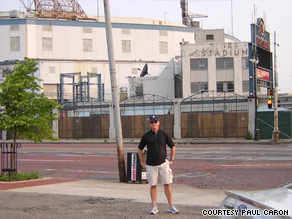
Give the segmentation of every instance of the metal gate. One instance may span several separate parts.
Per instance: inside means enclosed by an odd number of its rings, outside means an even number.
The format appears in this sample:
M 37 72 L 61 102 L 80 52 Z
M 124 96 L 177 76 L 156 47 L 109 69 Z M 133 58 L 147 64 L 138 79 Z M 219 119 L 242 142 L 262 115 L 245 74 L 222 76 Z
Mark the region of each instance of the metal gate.
M 149 122 L 148 120 L 150 115 L 158 115 L 160 122 L 160 127 L 165 130 L 173 137 L 173 130 L 174 122 L 173 107 L 174 103 L 170 100 L 164 97 L 156 95 L 143 95 L 139 96 L 133 96 L 126 99 L 120 102 L 123 137 L 128 138 L 140 138 L 146 131 L 150 129 Z
M 64 107 L 60 114 L 60 118 L 58 128 L 59 138 L 76 138 L 74 139 L 83 138 L 109 138 L 109 103 L 105 102 L 96 102 L 92 101 L 85 103 L 80 103 L 76 106 L 68 105 L 64 105 Z
M 245 137 L 248 131 L 248 101 L 245 97 L 235 94 L 236 93 L 224 92 L 208 91 L 195 94 L 185 99 L 181 103 L 181 129 L 182 137 L 195 137 L 199 138 L 206 137 Z

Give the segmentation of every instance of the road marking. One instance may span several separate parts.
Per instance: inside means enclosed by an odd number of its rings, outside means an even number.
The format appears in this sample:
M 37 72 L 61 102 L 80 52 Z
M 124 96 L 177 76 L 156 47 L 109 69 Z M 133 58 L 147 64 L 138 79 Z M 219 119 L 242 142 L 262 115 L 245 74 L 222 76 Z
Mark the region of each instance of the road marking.
M 76 160 L 42 160 L 28 159 L 18 159 L 18 161 L 27 162 L 76 162 Z
M 110 174 L 116 174 L 119 172 L 111 171 L 95 171 L 91 170 L 93 171 L 85 170 L 57 170 L 55 171 L 64 172 L 71 172 L 86 173 L 84 172 L 91 173 L 95 173 Z M 51 171 L 55 169 L 46 169 Z
M 222 165 L 220 166 L 229 167 L 244 167 L 242 166 L 248 167 L 263 166 L 292 166 L 292 164 L 246 164 L 234 165 L 230 164 L 232 165 Z

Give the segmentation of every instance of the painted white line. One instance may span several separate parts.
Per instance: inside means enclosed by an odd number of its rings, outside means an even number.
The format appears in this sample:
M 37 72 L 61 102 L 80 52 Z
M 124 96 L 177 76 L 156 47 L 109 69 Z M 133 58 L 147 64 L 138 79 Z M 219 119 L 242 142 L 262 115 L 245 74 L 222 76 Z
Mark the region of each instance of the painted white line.
M 229 167 L 250 167 L 265 166 L 292 166 L 292 164 L 242 164 L 238 165 L 222 165 L 220 166 Z
M 119 172 L 104 171 L 94 171 L 80 170 L 60 170 L 58 171 L 69 172 L 76 172 L 80 173 L 84 172 L 93 173 L 97 173 L 110 174 L 115 173 L 116 174 Z
M 18 159 L 18 161 L 27 162 L 76 162 L 76 160 L 42 160 L 28 159 Z

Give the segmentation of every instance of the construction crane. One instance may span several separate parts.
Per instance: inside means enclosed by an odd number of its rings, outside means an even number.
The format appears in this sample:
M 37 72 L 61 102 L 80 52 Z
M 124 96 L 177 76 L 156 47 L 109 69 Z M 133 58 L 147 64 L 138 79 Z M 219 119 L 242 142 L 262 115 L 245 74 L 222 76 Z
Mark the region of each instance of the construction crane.
M 22 4 L 23 4 L 27 11 L 35 11 L 35 16 L 38 17 L 42 18 L 71 19 L 75 20 L 78 19 L 86 19 L 87 17 L 86 13 L 84 11 L 80 5 L 77 0 L 33 0 L 33 1 L 35 8 L 36 9 L 32 10 L 32 2 L 26 4 L 25 5 L 24 0 L 20 0 Z
M 182 17 L 182 21 L 184 25 L 194 27 L 198 27 L 199 29 L 199 22 L 194 20 L 196 18 L 207 18 L 208 16 L 206 15 L 194 13 L 189 13 L 188 10 L 188 0 L 181 0 Z

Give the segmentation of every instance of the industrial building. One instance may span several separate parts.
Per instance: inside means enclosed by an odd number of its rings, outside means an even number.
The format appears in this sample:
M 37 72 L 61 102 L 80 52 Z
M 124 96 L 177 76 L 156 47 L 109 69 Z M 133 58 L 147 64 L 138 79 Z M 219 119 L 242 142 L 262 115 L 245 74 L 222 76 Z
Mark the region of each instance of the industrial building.
M 242 42 L 235 38 L 229 35 L 226 36 L 223 29 L 213 30 L 200 30 L 202 29 L 196 31 L 195 43 L 193 44 L 188 42 L 182 43 L 182 65 L 183 95 L 184 99 L 192 94 L 212 90 L 219 92 L 232 92 L 246 97 L 249 96 L 249 71 L 248 48 L 248 42 Z M 258 87 L 259 94 L 264 94 L 266 89 Z
M 144 94 L 157 94 L 169 98 L 181 97 L 185 98 L 197 92 L 209 90 L 234 92 L 241 95 L 248 96 L 248 55 L 247 44 L 230 35 L 224 33 L 224 30 L 202 30 L 199 23 L 191 19 L 185 11 L 184 25 L 166 21 L 136 18 L 112 18 L 113 35 L 118 85 L 123 97 Z M 50 98 L 57 99 L 61 97 L 65 99 L 73 99 L 76 95 L 73 84 L 79 84 L 88 80 L 90 74 L 99 74 L 90 82 L 96 85 L 101 82 L 102 87 L 93 86 L 87 87 L 89 98 L 100 98 L 102 92 L 103 100 L 111 100 L 111 93 L 104 17 L 88 17 L 75 0 L 76 6 L 70 9 L 49 8 L 48 1 L 39 0 L 36 6 L 36 12 L 22 12 L 18 11 L 0 12 L 0 71 L 2 77 L 14 67 L 17 61 L 27 59 L 35 59 L 38 63 L 39 70 L 36 74 L 41 80 L 44 95 Z M 183 3 L 182 8 L 186 10 L 187 5 Z M 60 89 L 61 83 L 65 85 Z
M 31 13 L 27 12 L 10 11 L 10 12 L 0 12 L 0 42 L 1 46 L 0 55 L 0 67 L 2 74 L 12 69 L 17 60 L 20 61 L 26 58 L 35 59 L 38 63 L 39 70 L 38 74 L 42 81 L 43 93 L 48 97 L 53 98 L 57 98 L 57 85 L 60 84 L 60 74 L 75 73 L 81 72 L 81 76 L 85 76 L 89 73 L 96 73 L 101 75 L 101 82 L 104 86 L 105 99 L 111 99 L 111 93 L 106 39 L 104 18 L 99 17 L 99 20 L 93 19 L 75 20 L 69 19 L 35 18 Z M 164 21 L 143 19 L 125 18 L 112 18 L 112 22 L 118 85 L 122 88 L 129 90 L 129 78 L 134 77 L 139 77 L 145 64 L 148 64 L 148 74 L 152 76 L 158 76 L 165 67 L 168 62 L 174 57 L 180 55 L 180 42 L 184 41 L 194 42 L 194 37 L 195 29 L 180 25 Z M 64 92 L 65 99 L 73 96 L 71 88 L 68 87 Z M 169 88 L 171 93 L 172 88 Z M 90 96 L 93 98 L 97 96 Z

